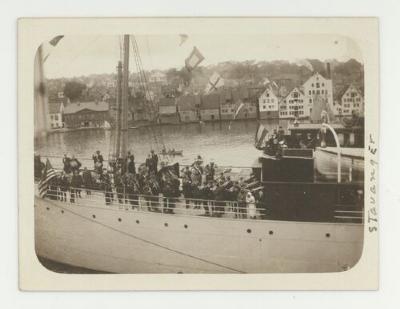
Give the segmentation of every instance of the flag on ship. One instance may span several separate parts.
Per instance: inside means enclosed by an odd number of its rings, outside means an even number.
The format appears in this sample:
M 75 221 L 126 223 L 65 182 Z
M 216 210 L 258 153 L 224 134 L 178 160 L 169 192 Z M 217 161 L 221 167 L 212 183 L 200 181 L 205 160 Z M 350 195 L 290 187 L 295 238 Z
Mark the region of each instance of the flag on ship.
M 205 58 L 195 46 L 188 58 L 185 59 L 185 65 L 187 69 L 189 72 L 196 68 Z
M 188 38 L 188 35 L 186 34 L 179 34 L 180 38 L 180 42 L 179 46 L 181 46 L 185 43 Z
M 255 140 L 255 147 L 258 149 L 260 149 L 263 145 L 265 141 L 266 136 L 267 136 L 268 131 L 260 122 L 256 131 Z
M 223 86 L 224 86 L 224 81 L 222 77 L 216 72 L 214 72 L 209 79 L 207 86 L 206 84 L 205 93 L 207 94 Z
M 56 176 L 56 172 L 55 171 L 51 165 L 49 159 L 47 159 L 46 162 L 45 168 L 41 179 L 38 184 L 39 194 L 40 197 L 44 197 L 46 194 L 48 190 L 49 186 L 49 182 L 52 178 Z
M 56 46 L 59 42 L 64 36 L 65 35 L 59 35 L 55 37 L 51 40 L 49 42 L 52 46 Z
M 64 36 L 65 35 L 59 35 L 53 38 L 53 39 L 49 41 L 49 43 L 52 47 L 56 47 L 56 46 L 59 42 Z M 46 61 L 50 54 L 49 52 L 44 58 L 43 61 L 44 62 Z
M 238 115 L 240 111 L 244 106 L 244 104 L 245 103 L 241 102 L 237 109 L 233 118 L 233 119 L 230 123 L 228 129 L 229 131 L 231 128 L 232 121 L 233 121 L 235 120 Z

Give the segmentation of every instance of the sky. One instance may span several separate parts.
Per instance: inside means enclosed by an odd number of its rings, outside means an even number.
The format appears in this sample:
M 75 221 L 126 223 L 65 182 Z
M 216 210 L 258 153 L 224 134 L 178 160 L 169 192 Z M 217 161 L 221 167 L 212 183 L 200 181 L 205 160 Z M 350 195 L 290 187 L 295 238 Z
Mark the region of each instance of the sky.
M 297 63 L 300 59 L 318 59 L 322 61 L 330 59 L 336 59 L 340 61 L 345 61 L 353 58 L 362 63 L 362 55 L 356 43 L 347 37 L 326 34 L 316 35 L 267 35 L 263 34 L 249 35 L 237 35 L 233 34 L 225 35 L 189 35 L 187 40 L 180 47 L 180 35 L 162 35 L 136 36 L 144 70 L 178 68 L 184 67 L 184 61 L 188 56 L 195 45 L 206 59 L 200 65 L 205 66 L 225 61 L 237 61 L 252 60 L 261 61 L 284 60 Z M 122 36 L 99 36 L 75 35 L 73 36 L 65 36 L 54 48 L 45 41 L 44 46 L 44 54 L 49 55 L 44 66 L 46 77 L 51 78 L 70 77 L 94 74 L 109 73 L 115 72 L 117 63 L 121 56 L 120 49 Z M 135 72 L 136 68 L 133 57 L 130 57 L 130 70 Z

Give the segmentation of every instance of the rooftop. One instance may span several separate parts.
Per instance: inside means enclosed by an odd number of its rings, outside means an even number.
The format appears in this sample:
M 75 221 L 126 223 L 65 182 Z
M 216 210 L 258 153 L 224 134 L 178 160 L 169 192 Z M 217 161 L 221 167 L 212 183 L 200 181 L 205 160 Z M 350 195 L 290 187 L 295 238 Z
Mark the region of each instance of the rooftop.
M 210 93 L 210 94 L 202 96 L 202 98 L 200 108 L 201 110 L 212 109 L 219 109 L 220 105 L 220 94 L 218 93 Z
M 100 112 L 109 110 L 109 104 L 106 102 L 80 102 L 76 103 L 71 103 L 64 107 L 64 114 L 73 114 L 81 111 L 87 109 L 87 110 L 96 111 Z
M 197 107 L 195 106 L 200 104 L 200 98 L 199 96 L 191 95 L 184 95 L 186 96 L 182 96 L 177 99 L 177 104 L 180 111 L 191 110 L 193 110 Z
M 62 102 L 53 102 L 48 104 L 49 108 L 49 114 L 53 114 L 60 113 L 60 108 L 62 104 Z

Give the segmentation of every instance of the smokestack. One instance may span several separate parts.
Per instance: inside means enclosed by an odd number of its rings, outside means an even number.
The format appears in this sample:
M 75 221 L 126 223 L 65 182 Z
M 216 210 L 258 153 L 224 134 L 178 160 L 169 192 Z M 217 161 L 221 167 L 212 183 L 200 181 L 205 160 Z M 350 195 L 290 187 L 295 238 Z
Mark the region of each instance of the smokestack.
M 326 65 L 327 77 L 329 79 L 331 79 L 331 69 L 329 61 Z

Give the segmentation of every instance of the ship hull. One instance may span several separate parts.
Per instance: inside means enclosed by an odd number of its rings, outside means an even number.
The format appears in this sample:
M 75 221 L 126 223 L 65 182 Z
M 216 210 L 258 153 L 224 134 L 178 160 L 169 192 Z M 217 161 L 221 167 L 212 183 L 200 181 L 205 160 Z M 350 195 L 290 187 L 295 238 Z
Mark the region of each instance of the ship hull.
M 143 211 L 136 211 L 107 207 L 86 207 L 35 197 L 35 246 L 37 255 L 58 262 L 105 272 L 118 273 L 261 273 L 292 272 L 334 272 L 346 270 L 354 266 L 361 256 L 363 244 L 363 224 L 294 222 L 282 221 L 235 219 L 165 214 Z

